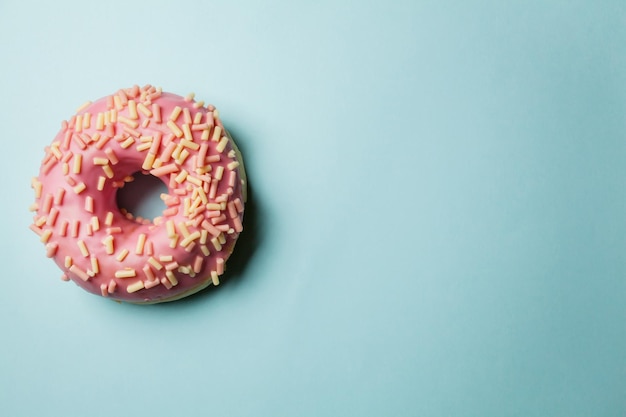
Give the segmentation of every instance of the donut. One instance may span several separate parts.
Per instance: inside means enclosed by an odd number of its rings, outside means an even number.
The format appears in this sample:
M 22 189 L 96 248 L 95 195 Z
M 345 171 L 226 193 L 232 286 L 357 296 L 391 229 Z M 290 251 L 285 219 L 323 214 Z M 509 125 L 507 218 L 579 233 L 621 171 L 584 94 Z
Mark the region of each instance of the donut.
M 31 227 L 45 247 L 46 256 L 53 259 L 61 270 L 63 280 L 72 281 L 90 293 L 129 303 L 146 304 L 173 301 L 195 293 L 210 285 L 218 285 L 228 259 L 243 228 L 244 205 L 246 200 L 246 177 L 241 154 L 223 125 L 216 108 L 194 99 L 193 93 L 183 97 L 150 85 L 142 87 L 135 85 L 93 102 L 84 103 L 69 120 L 63 122 L 60 130 L 45 152 L 38 177 L 32 178 L 35 200 L 30 209 L 35 213 Z M 168 191 L 161 195 L 165 208 L 160 216 L 150 220 L 136 216 L 117 205 L 117 192 L 138 175 L 151 175 L 164 183 Z

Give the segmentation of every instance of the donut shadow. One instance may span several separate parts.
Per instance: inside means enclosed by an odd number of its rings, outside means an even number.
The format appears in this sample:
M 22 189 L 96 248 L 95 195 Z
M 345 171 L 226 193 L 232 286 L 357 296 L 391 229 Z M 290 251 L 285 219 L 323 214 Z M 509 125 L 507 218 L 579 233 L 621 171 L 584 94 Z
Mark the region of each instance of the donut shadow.
M 263 233 L 261 233 L 262 226 L 260 220 L 262 217 L 262 208 L 260 208 L 252 186 L 248 180 L 247 185 L 247 200 L 245 204 L 245 209 L 243 223 L 243 230 L 239 236 L 234 248 L 233 252 L 226 262 L 226 267 L 223 275 L 220 276 L 220 285 L 217 286 L 211 285 L 204 289 L 186 297 L 175 301 L 148 305 L 157 308 L 174 308 L 198 303 L 219 293 L 221 288 L 240 284 L 245 277 L 250 274 L 246 274 L 248 266 L 256 251 L 262 242 Z M 246 153 L 245 148 L 229 128 L 229 132 L 237 144 L 243 156 L 244 166 L 248 173 L 250 165 L 245 158 Z

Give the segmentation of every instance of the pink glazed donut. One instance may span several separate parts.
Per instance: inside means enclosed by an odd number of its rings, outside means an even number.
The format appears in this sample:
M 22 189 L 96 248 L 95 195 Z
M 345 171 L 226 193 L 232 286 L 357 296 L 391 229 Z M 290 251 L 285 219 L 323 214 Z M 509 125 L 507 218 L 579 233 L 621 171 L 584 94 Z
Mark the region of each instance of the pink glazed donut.
M 145 304 L 172 301 L 188 296 L 212 284 L 218 285 L 220 276 L 241 232 L 246 194 L 246 178 L 240 152 L 224 128 L 215 107 L 194 100 L 193 93 L 185 97 L 163 92 L 160 88 L 147 85 L 142 88 L 134 86 L 94 102 L 84 103 L 70 120 L 62 122 L 62 128 L 50 146 L 46 147 L 39 177 L 32 180 L 36 201 L 31 207 L 35 214 L 31 228 L 45 245 L 46 253 L 63 271 L 62 280 L 71 280 L 89 292 L 120 301 Z M 152 220 L 135 217 L 117 206 L 116 193 L 139 172 L 159 178 L 167 185 L 168 193 L 160 195 L 167 207 L 160 216 Z

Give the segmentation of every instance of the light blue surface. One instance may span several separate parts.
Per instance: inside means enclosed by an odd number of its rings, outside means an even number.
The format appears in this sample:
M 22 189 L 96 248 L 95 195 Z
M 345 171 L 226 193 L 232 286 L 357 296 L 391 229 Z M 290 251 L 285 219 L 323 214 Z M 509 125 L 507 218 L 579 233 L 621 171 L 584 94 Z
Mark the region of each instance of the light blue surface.
M 0 113 L 3 153 L 2 259 L 4 270 L 0 294 L 0 415 L 7 416 L 542 416 L 625 416 L 626 410 L 626 5 L 623 1 L 427 2 L 324 2 L 313 5 L 285 2 L 165 2 L 31 3 L 7 0 L 0 3 Z M 60 274 L 30 230 L 31 177 L 37 174 L 43 150 L 76 106 L 134 84 L 151 83 L 181 94 L 192 92 L 217 106 L 244 153 L 253 196 L 238 258 L 241 262 L 220 287 L 179 303 L 144 307 L 121 305 L 92 296 L 58 279 Z

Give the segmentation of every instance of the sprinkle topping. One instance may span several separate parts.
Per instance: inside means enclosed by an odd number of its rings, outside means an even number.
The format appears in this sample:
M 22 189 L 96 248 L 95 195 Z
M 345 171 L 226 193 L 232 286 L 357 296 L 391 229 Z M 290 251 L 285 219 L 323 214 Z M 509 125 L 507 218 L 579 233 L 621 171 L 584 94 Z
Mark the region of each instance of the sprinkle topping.
M 235 241 L 242 229 L 245 176 L 238 152 L 224 129 L 215 107 L 196 101 L 193 94 L 180 98 L 165 94 L 157 87 L 148 85 L 123 89 L 95 103 L 87 102 L 80 106 L 76 115 L 63 123 L 57 139 L 48 147 L 42 163 L 41 177 L 31 180 L 36 202 L 29 208 L 36 214 L 31 228 L 45 245 L 47 256 L 63 260 L 64 277 L 82 281 L 102 296 L 138 301 L 148 300 L 158 293 L 161 300 L 185 292 L 202 282 L 197 275 L 217 285 Z M 158 177 L 169 187 L 164 199 L 166 208 L 159 218 L 151 220 L 118 211 L 113 193 L 133 178 L 128 175 L 138 171 Z M 127 171 L 135 163 L 135 171 Z

